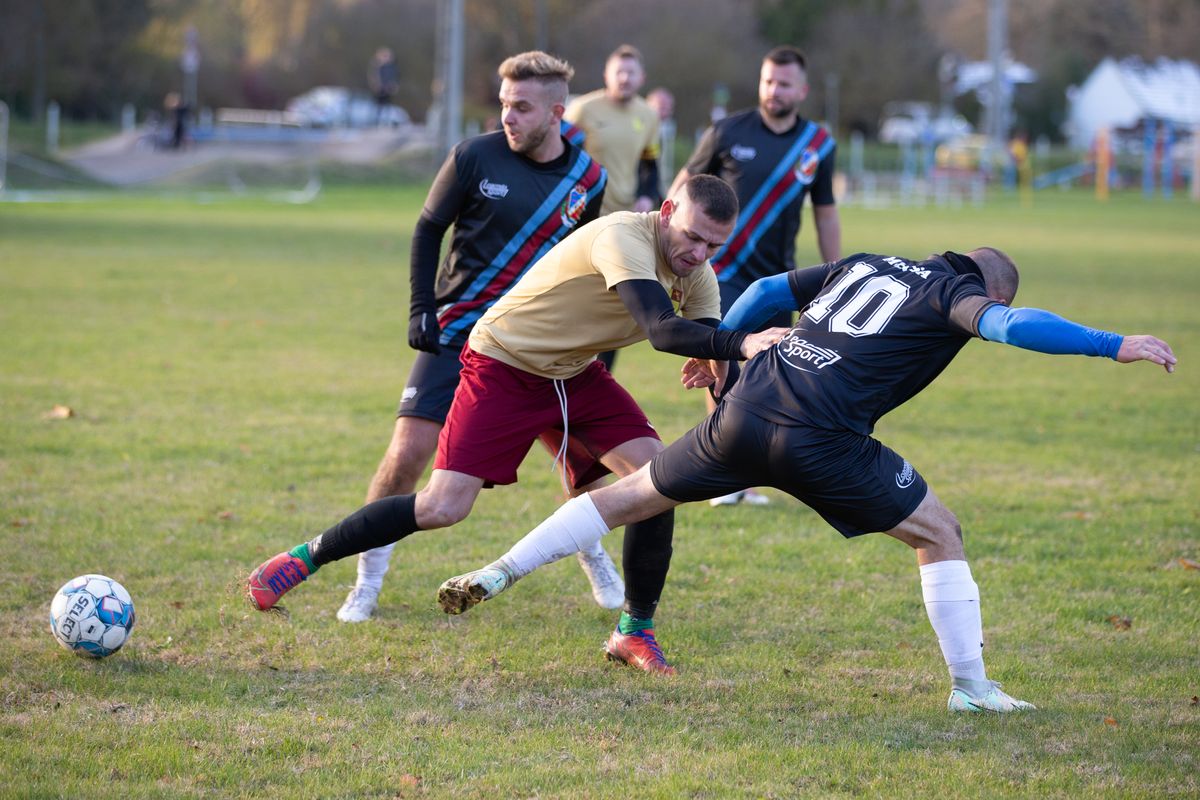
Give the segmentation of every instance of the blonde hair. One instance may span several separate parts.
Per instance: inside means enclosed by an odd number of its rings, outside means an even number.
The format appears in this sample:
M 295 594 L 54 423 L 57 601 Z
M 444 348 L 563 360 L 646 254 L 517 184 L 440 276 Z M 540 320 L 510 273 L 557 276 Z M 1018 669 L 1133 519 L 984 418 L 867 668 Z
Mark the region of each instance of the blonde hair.
M 574 74 L 574 70 L 568 62 L 550 55 L 542 51 L 528 51 L 507 58 L 498 68 L 498 75 L 503 79 L 514 81 L 536 80 L 553 93 L 552 99 L 558 103 L 565 103 L 568 92 L 568 83 Z

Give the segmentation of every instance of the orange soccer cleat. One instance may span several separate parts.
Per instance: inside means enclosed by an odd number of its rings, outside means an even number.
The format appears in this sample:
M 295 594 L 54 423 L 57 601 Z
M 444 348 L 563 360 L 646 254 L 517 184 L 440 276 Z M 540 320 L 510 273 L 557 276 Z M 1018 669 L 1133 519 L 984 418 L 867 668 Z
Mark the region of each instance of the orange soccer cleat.
M 676 674 L 676 670 L 666 662 L 663 652 L 656 640 L 653 629 L 647 629 L 628 634 L 622 634 L 618 629 L 614 631 L 604 645 L 604 651 L 608 660 L 626 664 L 648 672 L 670 675 Z
M 285 593 L 306 580 L 310 573 L 308 565 L 301 559 L 288 552 L 283 552 L 265 562 L 252 572 L 247 581 L 247 595 L 256 608 L 262 612 L 274 607 Z

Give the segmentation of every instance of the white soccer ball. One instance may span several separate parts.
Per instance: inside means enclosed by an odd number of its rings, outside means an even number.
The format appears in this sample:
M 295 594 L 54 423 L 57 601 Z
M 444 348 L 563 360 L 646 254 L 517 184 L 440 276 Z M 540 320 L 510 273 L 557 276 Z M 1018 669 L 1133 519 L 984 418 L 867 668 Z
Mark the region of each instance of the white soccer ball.
M 127 640 L 135 624 L 135 613 L 131 596 L 120 583 L 103 575 L 87 574 L 73 579 L 61 587 L 53 598 L 50 611 L 50 630 L 59 644 L 77 655 L 95 658 L 103 658 L 117 651 Z

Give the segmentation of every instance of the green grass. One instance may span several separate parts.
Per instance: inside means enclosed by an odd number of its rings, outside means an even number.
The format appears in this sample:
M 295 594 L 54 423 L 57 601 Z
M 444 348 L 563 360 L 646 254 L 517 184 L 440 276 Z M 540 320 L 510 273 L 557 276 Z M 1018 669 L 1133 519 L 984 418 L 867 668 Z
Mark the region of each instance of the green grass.
M 598 650 L 615 617 L 591 604 L 581 572 L 570 562 L 549 567 L 465 618 L 446 618 L 434 606 L 440 580 L 495 557 L 557 505 L 557 484 L 543 453 L 532 453 L 518 485 L 484 493 L 471 519 L 449 531 L 419 534 L 399 544 L 376 622 L 346 627 L 333 618 L 354 575 L 353 559 L 330 566 L 290 597 L 291 621 L 246 611 L 235 585 L 256 562 L 317 532 L 358 506 L 386 442 L 412 354 L 406 346 L 408 238 L 426 187 L 329 190 L 310 206 L 103 194 L 86 203 L 0 205 L 0 636 L 0 794 L 11 796 L 179 796 L 902 797 L 1193 796 L 1200 791 L 1200 571 L 1183 569 L 1180 558 L 1198 559 L 1200 233 L 1195 205 L 1119 196 L 1103 206 L 1080 194 L 1039 194 L 1032 210 L 1001 198 L 984 209 L 843 211 L 846 248 L 915 255 L 988 243 L 1010 250 L 1024 269 L 1020 304 L 1047 306 L 1088 324 L 1167 338 L 1182 360 L 1179 371 L 1035 354 L 974 342 L 930 389 L 883 421 L 878 436 L 909 457 L 961 519 L 983 601 L 989 673 L 1042 710 L 1020 718 L 957 719 L 944 711 L 948 679 L 922 607 L 915 561 L 904 546 L 879 535 L 846 542 L 803 506 L 776 493 L 769 508 L 680 509 L 673 568 L 659 616 L 660 639 L 682 674 L 666 681 L 606 665 Z M 55 645 L 45 627 L 50 598 L 61 582 L 90 570 L 116 576 L 134 593 L 139 623 L 125 650 L 101 663 L 76 659 Z M 668 441 L 698 421 L 701 402 L 676 386 L 678 360 L 639 347 L 622 354 L 617 370 Z M 43 419 L 56 403 L 75 409 L 73 419 Z M 807 222 L 799 259 L 817 260 Z

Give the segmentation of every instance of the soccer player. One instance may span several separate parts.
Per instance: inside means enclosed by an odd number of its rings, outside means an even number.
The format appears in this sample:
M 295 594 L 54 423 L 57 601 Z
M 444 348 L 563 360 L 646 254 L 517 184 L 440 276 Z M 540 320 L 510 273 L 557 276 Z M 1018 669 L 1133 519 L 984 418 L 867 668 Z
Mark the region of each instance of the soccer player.
M 1010 712 L 1033 707 L 1008 695 L 985 676 L 978 589 L 966 560 L 959 523 L 908 462 L 871 436 L 876 420 L 926 387 L 973 336 L 1045 353 L 1105 356 L 1122 363 L 1147 360 L 1172 372 L 1177 361 L 1167 343 L 1148 335 L 1125 336 L 1087 328 L 1040 309 L 1009 307 L 1018 287 L 1018 270 L 1005 253 L 982 247 L 964 255 L 950 252 L 921 261 L 867 254 L 760 280 L 734 306 L 723 325 L 750 330 L 780 310 L 803 310 L 797 323 L 779 343 L 748 364 L 713 414 L 629 477 L 568 502 L 497 561 L 480 570 L 450 579 L 439 589 L 439 602 L 448 613 L 458 613 L 499 593 L 531 570 L 594 542 L 612 526 L 753 485 L 775 486 L 808 504 L 845 537 L 883 531 L 916 549 L 925 606 L 951 675 L 950 711 Z M 673 673 L 655 639 L 652 619 L 623 613 L 605 648 L 609 657 L 654 672 Z M 683 381 L 689 387 L 713 385 L 722 376 L 709 365 L 692 359 L 685 365 Z
M 605 171 L 593 158 L 558 134 L 572 68 L 567 63 L 537 50 L 513 56 L 499 66 L 503 130 L 468 139 L 455 147 L 444 162 L 430 190 L 413 234 L 408 344 L 418 352 L 401 399 L 392 439 L 370 484 L 365 502 L 412 492 L 434 453 L 459 377 L 459 353 L 475 322 L 528 270 L 538 257 L 577 227 L 598 217 L 606 181 Z M 393 547 L 387 546 L 361 554 L 356 582 L 336 617 L 345 622 L 364 622 L 374 613 Z M 580 561 L 591 582 L 598 604 L 614 609 L 623 602 L 623 584 L 610 558 L 600 546 L 580 554 Z M 442 240 L 452 224 L 454 229 L 447 255 L 439 271 L 438 258 Z
M 758 107 L 723 118 L 708 129 L 675 181 L 675 185 L 695 174 L 714 174 L 730 183 L 738 194 L 740 209 L 737 225 L 726 247 L 712 259 L 719 281 L 724 314 L 754 280 L 789 271 L 795 267 L 795 244 L 806 196 L 810 198 L 821 260 L 834 263 L 841 255 L 840 222 L 832 187 L 836 153 L 835 142 L 827 129 L 800 116 L 798 107 L 808 94 L 805 56 L 796 47 L 779 46 L 768 52 L 761 63 Z M 711 505 L 764 504 L 767 498 L 751 489 L 712 499 Z M 768 321 L 771 326 L 791 326 L 791 313 L 781 312 Z M 708 398 L 709 413 L 715 407 Z
M 264 562 L 248 577 L 247 594 L 261 611 L 273 607 L 281 596 L 326 563 L 394 542 L 414 532 L 450 526 L 467 517 L 482 487 L 515 482 L 517 468 L 537 438 L 555 447 L 573 489 L 588 486 L 608 473 L 631 474 L 662 449 L 661 441 L 634 400 L 595 358 L 597 353 L 648 339 L 657 350 L 704 359 L 748 358 L 779 340 L 783 328 L 754 334 L 718 329 L 719 295 L 708 258 L 726 241 L 737 213 L 737 199 L 728 185 L 712 176 L 696 176 L 655 213 L 618 212 L 588 224 L 550 250 L 476 324 L 462 352 L 463 372 L 438 443 L 432 476 L 420 493 L 387 497 L 368 504 L 322 534 Z M 674 516 L 670 509 L 627 528 L 625 560 L 625 608 L 635 617 L 645 616 L 649 600 L 657 601 L 668 569 Z
M 604 88 L 576 98 L 566 108 L 563 118 L 581 132 L 584 138 L 582 146 L 608 170 L 609 183 L 601 209 L 602 215 L 621 210 L 648 212 L 656 206 L 655 198 L 659 195 L 659 114 L 638 93 L 646 79 L 641 52 L 630 45 L 621 45 L 608 56 L 604 71 Z M 600 353 L 601 360 L 611 372 L 617 359 L 615 350 Z
M 564 118 L 585 134 L 584 148 L 608 170 L 609 180 L 601 211 L 604 215 L 621 209 L 649 213 L 654 207 L 653 199 L 658 192 L 659 119 L 657 112 L 637 93 L 646 80 L 641 52 L 629 45 L 623 45 L 611 53 L 605 62 L 604 87 L 574 99 L 565 109 Z

